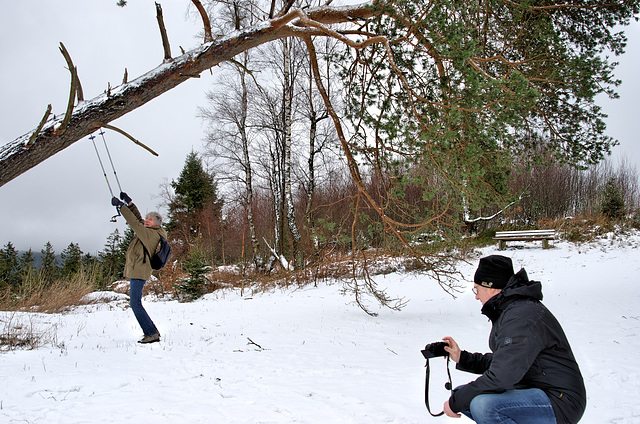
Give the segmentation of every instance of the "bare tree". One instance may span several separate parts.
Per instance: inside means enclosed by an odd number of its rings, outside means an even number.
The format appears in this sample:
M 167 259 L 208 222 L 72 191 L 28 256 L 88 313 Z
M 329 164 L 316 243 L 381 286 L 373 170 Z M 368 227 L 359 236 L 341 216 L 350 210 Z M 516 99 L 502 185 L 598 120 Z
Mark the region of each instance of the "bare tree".
M 282 90 L 272 87 L 261 87 L 257 99 L 258 105 L 256 115 L 256 126 L 261 135 L 259 143 L 258 160 L 261 168 L 259 174 L 271 199 L 271 206 L 274 218 L 273 227 L 273 241 L 269 243 L 272 254 L 266 269 L 271 270 L 276 260 L 282 260 L 285 236 L 286 203 L 285 180 L 285 132 L 282 107 L 283 103 Z
M 244 52 L 242 61 L 232 65 L 234 75 L 219 80 L 218 91 L 211 91 L 207 93 L 208 106 L 199 108 L 199 115 L 209 123 L 206 139 L 208 156 L 214 158 L 221 165 L 221 171 L 225 176 L 225 180 L 239 185 L 241 202 L 246 212 L 253 263 L 259 271 L 264 268 L 264 262 L 260 253 L 260 244 L 257 238 L 254 219 L 253 168 L 250 150 L 252 135 L 249 127 L 248 118 L 250 89 L 247 74 L 247 68 L 249 64 L 249 52 Z
M 299 244 L 302 237 L 296 220 L 294 192 L 293 169 L 297 161 L 293 159 L 292 154 L 297 137 L 294 133 L 294 126 L 296 122 L 296 81 L 300 72 L 302 63 L 299 44 L 293 39 L 283 39 L 262 49 L 264 59 L 261 68 L 270 78 L 263 77 L 263 85 L 260 90 L 259 107 L 257 113 L 264 144 L 262 162 L 264 169 L 264 177 L 267 182 L 273 198 L 274 224 L 274 235 L 273 250 L 276 257 L 281 257 L 285 251 L 285 244 L 288 239 L 291 243 L 291 254 L 294 266 L 299 266 L 301 262 Z
M 304 69 L 305 76 L 300 79 L 301 94 L 300 101 L 304 124 L 308 126 L 308 145 L 306 175 L 306 201 L 305 214 L 306 224 L 311 236 L 311 240 L 315 258 L 318 254 L 319 243 L 314 216 L 314 204 L 317 181 L 316 170 L 318 157 L 331 145 L 337 145 L 337 138 L 331 128 L 322 127 L 322 123 L 328 121 L 329 115 L 321 98 L 315 87 L 311 66 L 308 62 Z M 327 85 L 327 92 L 333 104 L 338 103 L 332 89 L 335 84 L 330 81 L 338 76 L 332 71 L 331 62 L 325 59 L 321 68 L 323 72 L 322 78 Z M 324 44 L 322 50 L 326 56 L 331 54 L 336 45 L 332 39 L 319 40 Z
M 300 258 L 299 245 L 301 237 L 296 220 L 294 202 L 292 191 L 292 169 L 293 119 L 293 109 L 295 82 L 300 65 L 299 61 L 292 58 L 294 54 L 295 43 L 293 39 L 282 39 L 283 63 L 283 72 L 282 76 L 283 86 L 283 101 L 282 114 L 284 134 L 284 193 L 286 212 L 286 218 L 289 230 L 292 240 L 292 255 L 294 259 L 294 266 L 299 266 L 301 262 Z
M 225 161 L 227 166 L 225 171 L 229 178 L 240 183 L 242 187 L 242 203 L 245 208 L 254 265 L 260 271 L 264 271 L 265 264 L 260 251 L 260 244 L 257 237 L 254 218 L 253 174 L 250 147 L 251 142 L 250 125 L 248 121 L 249 107 L 250 87 L 255 87 L 255 83 L 251 74 L 251 66 L 250 51 L 245 51 L 235 60 L 231 62 L 232 74 L 224 79 L 218 90 L 207 93 L 209 107 L 199 107 L 201 117 L 208 121 L 210 125 L 207 135 L 207 143 L 209 147 L 209 155 Z M 227 18 L 223 25 L 230 26 L 237 30 L 251 22 L 254 5 L 250 3 L 242 3 L 235 2 L 226 8 Z

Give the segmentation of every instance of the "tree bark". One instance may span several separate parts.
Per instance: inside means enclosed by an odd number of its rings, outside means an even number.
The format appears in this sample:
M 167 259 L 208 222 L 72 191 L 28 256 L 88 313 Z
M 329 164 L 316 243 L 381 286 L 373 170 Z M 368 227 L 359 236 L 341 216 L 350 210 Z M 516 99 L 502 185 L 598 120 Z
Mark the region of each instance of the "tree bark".
M 298 268 L 300 264 L 299 257 L 299 244 L 301 237 L 295 218 L 295 209 L 293 201 L 291 169 L 292 165 L 291 160 L 292 147 L 293 103 L 294 78 L 291 71 L 292 62 L 291 53 L 292 47 L 291 40 L 283 40 L 283 51 L 284 55 L 283 74 L 283 126 L 284 132 L 283 136 L 284 140 L 284 193 L 286 205 L 286 215 L 288 227 L 292 238 L 292 254 L 294 266 Z
M 252 250 L 254 263 L 257 269 L 261 272 L 264 270 L 264 262 L 260 254 L 260 248 L 256 233 L 253 206 L 254 197 L 253 197 L 252 168 L 249 150 L 249 141 L 247 133 L 248 97 L 248 90 L 246 82 L 246 71 L 243 69 L 239 69 L 242 91 L 240 122 L 238 129 L 242 142 L 242 156 L 245 173 L 245 180 L 247 218 L 249 226 Z M 245 56 L 244 64 L 246 65 L 248 61 Z

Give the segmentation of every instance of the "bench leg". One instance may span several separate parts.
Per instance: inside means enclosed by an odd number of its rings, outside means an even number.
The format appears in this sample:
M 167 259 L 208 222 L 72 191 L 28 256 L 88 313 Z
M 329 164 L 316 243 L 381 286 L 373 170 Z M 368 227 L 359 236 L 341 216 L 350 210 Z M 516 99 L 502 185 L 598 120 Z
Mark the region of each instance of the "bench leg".
M 543 249 L 548 249 L 549 247 L 549 241 L 545 239 L 546 240 L 542 240 L 543 244 Z
M 499 240 L 499 250 L 504 250 L 506 247 L 506 241 L 502 240 Z

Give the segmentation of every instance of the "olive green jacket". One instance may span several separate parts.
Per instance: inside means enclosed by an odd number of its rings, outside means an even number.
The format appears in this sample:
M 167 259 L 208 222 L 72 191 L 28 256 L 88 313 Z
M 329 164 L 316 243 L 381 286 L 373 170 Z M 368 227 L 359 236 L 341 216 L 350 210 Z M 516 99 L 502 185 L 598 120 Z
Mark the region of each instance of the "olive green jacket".
M 160 241 L 160 236 L 167 238 L 167 232 L 162 228 L 149 228 L 144 226 L 144 220 L 135 204 L 132 203 L 128 206 L 122 206 L 120 210 L 125 219 L 135 234 L 129 245 L 126 255 L 126 260 L 124 274 L 124 278 L 147 280 L 151 277 L 152 270 L 150 262 L 150 257 L 144 253 L 143 244 L 151 256 L 154 254 Z

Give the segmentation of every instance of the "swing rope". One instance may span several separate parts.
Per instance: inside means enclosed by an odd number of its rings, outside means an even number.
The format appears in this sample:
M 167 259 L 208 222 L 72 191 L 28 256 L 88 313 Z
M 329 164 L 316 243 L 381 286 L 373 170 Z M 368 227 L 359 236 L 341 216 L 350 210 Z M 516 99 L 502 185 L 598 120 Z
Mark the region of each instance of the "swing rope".
M 88 137 L 92 142 L 106 182 L 110 193 L 112 198 L 115 197 L 101 158 L 94 140 L 95 140 L 95 136 L 93 134 Z M 104 131 L 101 130 L 99 134 L 101 135 L 104 143 L 105 148 L 107 152 L 111 166 L 119 188 L 121 193 L 122 191 L 112 159 L 107 146 L 106 140 L 104 136 Z M 116 207 L 117 214 L 112 217 L 110 221 L 112 222 L 116 222 L 118 216 L 121 216 L 120 210 Z
M 114 165 L 108 148 L 107 145 L 106 140 L 104 136 L 105 132 L 101 129 L 99 133 L 101 135 L 111 166 L 117 183 L 120 191 L 121 192 L 123 191 L 120 184 Z

